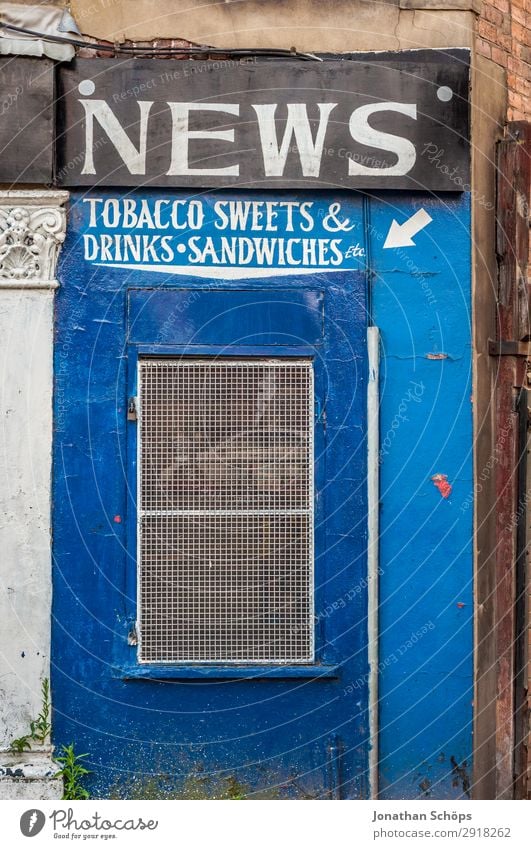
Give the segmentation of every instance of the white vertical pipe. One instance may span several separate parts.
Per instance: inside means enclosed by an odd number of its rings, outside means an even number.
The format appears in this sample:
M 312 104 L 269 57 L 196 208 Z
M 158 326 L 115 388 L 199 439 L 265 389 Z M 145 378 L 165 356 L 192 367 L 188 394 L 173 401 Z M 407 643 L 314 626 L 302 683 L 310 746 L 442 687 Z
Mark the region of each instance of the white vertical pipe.
M 368 456 L 367 484 L 368 488 L 368 650 L 369 672 L 369 732 L 370 736 L 369 767 L 370 795 L 372 799 L 378 799 L 378 765 L 379 759 L 378 736 L 379 726 L 378 695 L 378 665 L 379 661 L 378 648 L 379 629 L 378 624 L 379 590 L 378 586 L 379 568 L 379 550 L 378 546 L 379 530 L 379 329 L 371 325 L 367 331 L 368 357 L 368 369 L 369 373 L 367 398 Z

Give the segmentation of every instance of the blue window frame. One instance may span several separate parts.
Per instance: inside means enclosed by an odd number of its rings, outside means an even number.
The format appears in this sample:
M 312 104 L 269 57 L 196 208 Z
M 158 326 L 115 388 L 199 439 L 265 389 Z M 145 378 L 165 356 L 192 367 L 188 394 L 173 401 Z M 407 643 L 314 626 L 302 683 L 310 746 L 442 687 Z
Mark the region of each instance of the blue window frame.
M 325 649 L 322 621 L 317 612 L 326 608 L 325 588 L 319 580 L 314 581 L 314 564 L 324 544 L 323 534 L 324 526 L 320 499 L 313 494 L 322 486 L 323 458 L 325 376 L 321 361 L 313 347 L 281 346 L 275 348 L 252 346 L 241 348 L 231 346 L 229 354 L 226 347 L 209 346 L 179 346 L 133 344 L 128 347 L 128 406 L 136 412 L 129 415 L 128 428 L 127 454 L 129 489 L 127 531 L 128 567 L 126 573 L 126 598 L 136 600 L 136 608 L 130 610 L 130 633 L 126 652 L 119 672 L 124 678 L 262 677 L 297 677 L 336 676 L 338 667 Z M 137 410 L 139 363 L 151 360 L 173 359 L 177 362 L 194 359 L 199 356 L 221 362 L 225 359 L 253 359 L 257 362 L 270 361 L 285 362 L 310 362 L 312 371 L 313 403 L 312 441 L 313 459 L 311 477 L 314 522 L 311 571 L 312 579 L 312 649 L 314 659 L 295 663 L 273 661 L 248 663 L 243 661 L 237 665 L 233 662 L 190 663 L 152 662 L 141 661 L 138 656 L 139 628 L 138 543 L 139 453 L 138 438 L 139 434 Z
M 328 540 L 335 520 L 326 516 L 326 504 L 338 502 L 333 515 L 343 514 L 345 507 L 333 491 L 334 484 L 326 481 L 327 473 L 338 474 L 355 461 L 347 454 L 352 448 L 352 438 L 345 438 L 345 426 L 341 423 L 336 434 L 336 419 L 351 420 L 352 415 L 364 417 L 365 356 L 364 329 L 359 329 L 362 360 L 350 376 L 344 374 L 339 359 L 334 363 L 329 360 L 331 351 L 352 360 L 352 347 L 342 328 L 343 317 L 334 313 L 341 305 L 330 299 L 329 320 L 325 321 L 325 290 L 306 285 L 289 288 L 284 284 L 262 288 L 227 286 L 187 288 L 129 289 L 127 309 L 127 399 L 138 397 L 138 361 L 147 358 L 236 358 L 287 361 L 307 360 L 312 363 L 314 395 L 313 448 L 314 531 L 313 547 L 314 661 L 280 662 L 147 662 L 139 660 L 138 651 L 138 594 L 138 422 L 130 419 L 127 425 L 128 492 L 126 596 L 128 603 L 129 636 L 119 647 L 118 674 L 124 678 L 263 677 L 336 677 L 342 653 L 337 644 L 338 617 L 329 617 L 328 610 L 337 609 L 344 568 L 339 567 L 339 581 L 333 565 L 341 556 L 343 542 Z M 363 474 L 366 463 L 363 440 L 356 452 L 358 474 Z M 327 397 L 331 393 L 336 408 L 328 424 L 329 437 L 327 442 Z M 366 529 L 359 527 L 361 550 L 365 558 Z M 362 475 L 356 494 L 364 499 L 364 479 Z M 330 433 L 336 460 L 331 463 L 329 453 Z M 348 406 L 342 411 L 343 397 L 351 394 Z M 355 310 L 352 315 L 356 321 L 360 314 Z

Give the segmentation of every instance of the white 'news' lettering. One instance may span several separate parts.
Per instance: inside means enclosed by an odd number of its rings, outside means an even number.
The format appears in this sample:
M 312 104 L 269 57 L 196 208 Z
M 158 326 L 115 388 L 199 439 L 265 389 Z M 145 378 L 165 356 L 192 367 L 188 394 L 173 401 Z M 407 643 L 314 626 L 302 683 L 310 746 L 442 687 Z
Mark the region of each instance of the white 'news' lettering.
M 146 174 L 146 150 L 148 117 L 154 101 L 137 101 L 140 112 L 140 134 L 138 150 L 133 144 L 122 126 L 106 102 L 102 100 L 95 100 L 79 99 L 85 111 L 85 160 L 81 174 L 96 174 L 93 155 L 94 119 L 96 119 L 115 147 L 125 165 L 132 174 Z
M 303 177 L 319 178 L 325 141 L 331 114 L 337 103 L 318 103 L 319 118 L 314 138 L 306 103 L 287 103 L 287 114 L 282 139 L 277 138 L 276 115 L 278 104 L 250 104 L 256 115 L 265 177 L 284 177 L 289 152 L 295 150 L 298 155 Z M 214 176 L 239 177 L 240 165 L 235 163 L 222 167 L 190 167 L 190 140 L 235 142 L 235 129 L 190 129 L 190 112 L 216 113 L 240 117 L 240 105 L 235 103 L 211 103 L 167 102 L 171 115 L 171 156 L 166 176 Z M 348 176 L 403 176 L 410 172 L 416 161 L 416 148 L 409 139 L 372 128 L 369 122 L 371 116 L 380 112 L 395 112 L 417 120 L 417 108 L 415 104 L 389 101 L 361 106 L 353 111 L 349 120 L 349 130 L 353 140 L 362 145 L 393 153 L 398 158 L 394 165 L 384 167 L 363 165 L 354 158 L 348 157 Z M 96 175 L 94 156 L 94 122 L 98 123 L 116 150 L 131 175 L 146 175 L 148 124 L 153 101 L 137 101 L 139 110 L 138 131 L 138 148 L 131 140 L 127 132 L 105 100 L 79 99 L 85 114 L 85 157 L 81 174 Z
M 349 176 L 402 176 L 408 173 L 414 166 L 416 159 L 416 150 L 412 142 L 405 138 L 373 129 L 368 122 L 369 117 L 377 112 L 390 111 L 398 112 L 416 120 L 417 116 L 417 109 L 415 104 L 411 104 L 395 102 L 385 102 L 381 103 L 365 105 L 354 110 L 349 120 L 349 129 L 353 139 L 362 144 L 394 153 L 398 157 L 395 165 L 387 167 L 367 167 L 349 158 Z
M 257 117 L 265 171 L 265 176 L 283 176 L 292 137 L 296 139 L 303 177 L 319 177 L 324 143 L 330 115 L 337 103 L 317 103 L 319 111 L 319 124 L 314 142 L 305 103 L 287 103 L 287 119 L 282 141 L 279 147 L 275 124 L 276 104 L 252 105 Z

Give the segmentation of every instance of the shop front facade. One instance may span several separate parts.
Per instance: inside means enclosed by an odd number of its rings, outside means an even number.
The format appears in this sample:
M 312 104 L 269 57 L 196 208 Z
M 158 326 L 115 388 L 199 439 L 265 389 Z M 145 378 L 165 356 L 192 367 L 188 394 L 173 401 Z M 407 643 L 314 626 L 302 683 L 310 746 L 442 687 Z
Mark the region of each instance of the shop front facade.
M 492 639 L 489 579 L 478 568 L 478 549 L 489 534 L 489 474 L 478 489 L 478 452 L 487 454 L 490 364 L 478 360 L 478 339 L 497 336 L 484 317 L 493 296 L 481 283 L 493 270 L 484 248 L 496 201 L 477 132 L 483 89 L 473 51 L 443 48 L 393 52 L 177 59 L 79 58 L 60 64 L 18 57 L 19 68 L 42 82 L 45 63 L 51 67 L 53 144 L 42 146 L 43 120 L 2 166 L 12 184 L 0 198 L 6 368 L 20 367 L 3 391 L 15 425 L 6 424 L 7 452 L 20 457 L 11 511 L 36 509 L 39 540 L 11 539 L 12 559 L 24 561 L 26 596 L 15 587 L 17 610 L 39 609 L 32 626 L 15 637 L 11 668 L 26 668 L 34 712 L 39 708 L 38 683 L 50 679 L 53 708 L 50 739 L 6 760 L 2 782 L 7 793 L 58 794 L 52 754 L 70 743 L 88 756 L 87 788 L 94 798 L 460 799 L 506 792 L 495 788 L 496 721 L 492 722 L 492 661 L 477 649 Z M 26 695 L 11 696 L 6 749 L 31 718 Z M 28 405 L 36 392 L 42 416 L 28 418 Z

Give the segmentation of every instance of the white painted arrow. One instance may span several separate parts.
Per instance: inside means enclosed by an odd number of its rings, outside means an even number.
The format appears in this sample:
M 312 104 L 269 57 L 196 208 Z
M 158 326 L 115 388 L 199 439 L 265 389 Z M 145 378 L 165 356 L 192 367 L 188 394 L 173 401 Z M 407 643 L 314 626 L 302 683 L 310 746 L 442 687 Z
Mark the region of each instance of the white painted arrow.
M 412 238 L 421 230 L 427 226 L 433 219 L 425 210 L 421 208 L 406 221 L 400 225 L 393 219 L 383 247 L 384 249 L 411 246 L 416 246 Z

